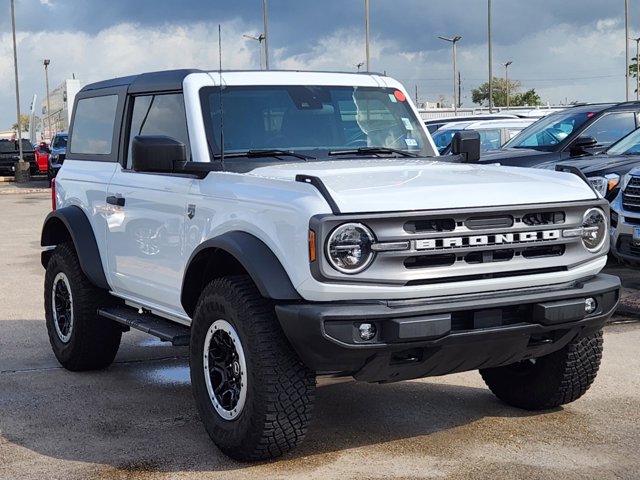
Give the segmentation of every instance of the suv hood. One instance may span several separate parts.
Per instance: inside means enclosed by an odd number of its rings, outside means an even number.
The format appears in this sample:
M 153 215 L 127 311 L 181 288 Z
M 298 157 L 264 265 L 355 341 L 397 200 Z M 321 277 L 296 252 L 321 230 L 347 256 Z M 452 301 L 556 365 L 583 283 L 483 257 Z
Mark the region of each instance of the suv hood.
M 347 160 L 271 165 L 254 169 L 248 175 L 295 181 L 296 175 L 301 174 L 320 177 L 342 213 L 423 210 L 533 204 L 577 201 L 597 198 L 594 192 L 576 175 L 537 169 L 483 165 L 458 164 L 423 160 L 393 159 L 370 159 L 366 160 Z
M 616 172 L 620 169 L 625 171 L 630 169 L 635 165 L 640 164 L 640 155 L 612 155 L 602 154 L 591 156 L 585 156 L 577 158 L 552 161 L 545 162 L 534 167 L 554 170 L 557 165 L 569 165 L 577 167 L 586 175 L 590 175 L 599 174 L 603 172 Z

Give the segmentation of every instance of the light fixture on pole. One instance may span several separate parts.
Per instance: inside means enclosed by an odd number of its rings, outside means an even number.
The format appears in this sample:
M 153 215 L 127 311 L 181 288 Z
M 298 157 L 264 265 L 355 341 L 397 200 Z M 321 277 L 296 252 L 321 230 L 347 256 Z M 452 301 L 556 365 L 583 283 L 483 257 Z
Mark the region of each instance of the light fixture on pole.
M 457 75 L 456 56 L 456 45 L 459 40 L 461 40 L 462 36 L 458 35 L 451 38 L 440 36 L 436 38 L 452 43 L 453 68 L 453 93 L 454 111 L 454 115 L 457 115 L 458 101 L 457 97 L 456 80 Z
M 506 108 L 509 109 L 509 103 L 510 89 L 508 73 L 508 68 L 513 62 L 511 61 L 507 61 L 509 62 L 504 63 L 505 70 L 506 100 Z
M 265 69 L 269 71 L 269 61 L 268 38 L 268 28 L 267 5 L 267 0 L 263 0 L 263 11 L 264 31 L 263 36 L 265 52 Z
M 369 34 L 369 0 L 365 0 L 365 38 L 366 60 L 366 69 L 368 73 L 370 70 L 370 57 Z
M 262 71 L 263 67 L 262 48 L 262 43 L 265 39 L 265 38 L 264 34 L 260 34 L 259 36 L 255 36 L 244 34 L 243 37 L 250 39 L 255 40 L 259 42 L 259 56 L 260 68 Z
M 636 100 L 640 100 L 640 37 L 634 39 L 636 43 Z
M 357 69 L 358 72 L 360 72 L 360 68 L 365 65 L 365 62 L 359 62 L 359 63 L 355 65 Z
M 48 67 L 50 64 L 50 59 L 44 59 L 43 63 L 45 71 L 45 80 L 46 92 L 47 114 L 47 128 L 48 138 L 51 139 L 52 137 L 51 125 L 50 110 L 50 96 L 49 92 L 48 71 Z

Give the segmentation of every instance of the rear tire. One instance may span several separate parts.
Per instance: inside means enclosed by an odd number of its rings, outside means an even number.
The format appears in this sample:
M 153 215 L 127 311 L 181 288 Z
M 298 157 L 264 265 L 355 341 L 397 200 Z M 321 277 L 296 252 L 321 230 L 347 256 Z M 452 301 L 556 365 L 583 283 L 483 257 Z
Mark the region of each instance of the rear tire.
M 113 361 L 120 345 L 122 331 L 116 323 L 97 315 L 97 308 L 110 302 L 110 295 L 104 290 L 95 287 L 82 272 L 74 247 L 69 243 L 64 243 L 57 246 L 47 265 L 44 290 L 45 316 L 49 339 L 54 353 L 60 364 L 69 370 L 78 371 L 101 369 L 110 365 Z
M 248 276 L 234 276 L 213 280 L 203 291 L 198 302 L 192 324 L 190 353 L 191 381 L 196 404 L 205 427 L 213 442 L 228 456 L 239 461 L 252 461 L 276 458 L 302 442 L 311 418 L 315 389 L 315 374 L 303 365 L 289 344 L 278 323 L 272 303 L 261 296 L 255 285 Z
M 597 374 L 602 356 L 603 346 L 602 330 L 591 335 L 572 341 L 563 348 L 546 356 L 533 360 L 528 360 L 505 366 L 479 370 L 482 377 L 487 385 L 496 396 L 509 405 L 528 410 L 538 410 L 554 408 L 577 400 L 589 389 Z

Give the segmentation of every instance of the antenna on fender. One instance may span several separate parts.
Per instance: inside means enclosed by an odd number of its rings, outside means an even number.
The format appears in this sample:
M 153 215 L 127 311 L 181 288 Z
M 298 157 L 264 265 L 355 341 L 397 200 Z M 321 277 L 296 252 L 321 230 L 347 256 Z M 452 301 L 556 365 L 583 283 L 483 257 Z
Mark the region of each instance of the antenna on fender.
M 222 57 L 221 34 L 221 26 L 219 23 L 218 28 L 219 46 L 219 92 L 220 114 L 220 160 L 222 168 L 224 169 L 224 129 L 223 120 L 224 114 L 222 88 L 223 90 L 222 77 Z

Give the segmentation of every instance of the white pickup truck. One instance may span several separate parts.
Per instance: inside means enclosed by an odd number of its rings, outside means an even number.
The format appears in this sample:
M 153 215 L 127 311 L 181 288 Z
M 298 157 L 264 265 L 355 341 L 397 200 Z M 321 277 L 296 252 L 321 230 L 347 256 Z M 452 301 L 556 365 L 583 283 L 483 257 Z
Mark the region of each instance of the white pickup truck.
M 45 220 L 42 233 L 46 321 L 52 349 L 62 365 L 73 371 L 106 368 L 115 358 L 123 332 L 135 327 L 178 345 L 190 345 L 191 388 L 208 434 L 224 453 L 240 461 L 274 458 L 301 443 L 310 421 L 317 375 L 348 376 L 364 382 L 390 382 L 478 369 L 489 387 L 504 402 L 526 409 L 552 408 L 579 398 L 595 379 L 602 352 L 602 327 L 618 303 L 619 279 L 601 273 L 609 247 L 608 205 L 576 174 L 472 164 L 479 152 L 478 134 L 458 133 L 452 142 L 453 155 L 442 162 L 406 91 L 397 81 L 381 75 L 301 72 L 213 72 L 184 70 L 141 74 L 87 85 L 76 97 L 65 162 L 53 183 L 54 210 Z

